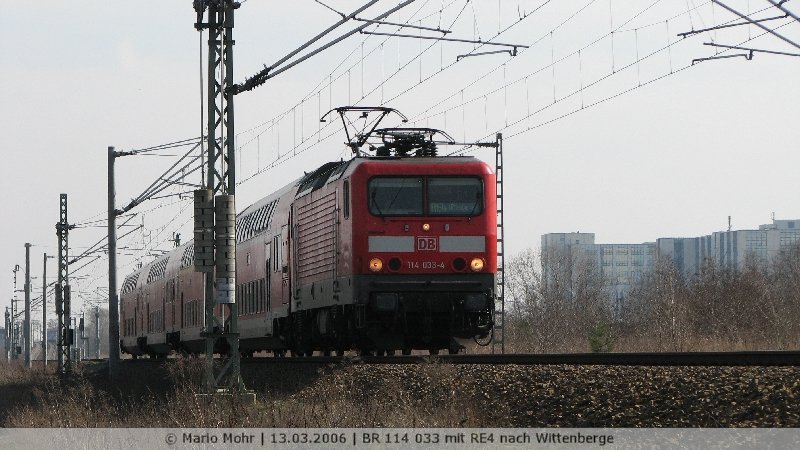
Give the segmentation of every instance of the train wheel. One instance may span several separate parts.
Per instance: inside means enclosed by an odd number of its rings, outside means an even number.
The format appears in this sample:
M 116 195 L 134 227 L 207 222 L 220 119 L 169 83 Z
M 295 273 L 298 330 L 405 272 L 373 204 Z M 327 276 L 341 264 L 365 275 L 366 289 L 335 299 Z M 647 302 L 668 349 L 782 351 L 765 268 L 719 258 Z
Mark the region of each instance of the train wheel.
M 323 354 L 321 355 L 327 357 L 331 356 L 331 351 L 330 349 L 326 349 L 321 352 Z
M 337 349 L 336 352 L 336 356 L 340 357 L 343 356 L 344 356 L 345 350 L 343 349 Z
M 403 348 L 401 352 L 403 354 L 401 355 L 407 356 L 411 354 L 411 348 Z
M 438 355 L 439 353 L 439 349 L 430 349 L 429 352 L 430 355 Z
M 384 353 L 386 353 L 386 356 L 395 356 L 395 350 L 388 350 Z
M 448 354 L 453 355 L 454 355 L 459 353 L 459 349 L 455 348 L 449 348 L 448 350 Z

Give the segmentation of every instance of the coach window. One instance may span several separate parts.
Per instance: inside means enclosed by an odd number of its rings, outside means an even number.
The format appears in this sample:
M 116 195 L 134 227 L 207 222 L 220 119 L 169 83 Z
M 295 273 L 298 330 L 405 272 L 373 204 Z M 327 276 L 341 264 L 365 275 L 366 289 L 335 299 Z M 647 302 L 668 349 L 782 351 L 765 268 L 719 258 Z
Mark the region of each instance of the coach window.
M 378 216 L 411 216 L 423 214 L 423 179 L 419 177 L 374 177 L 368 182 L 369 209 L 372 214 Z
M 483 188 L 481 179 L 476 177 L 429 177 L 428 182 L 428 209 L 430 215 L 457 216 L 476 216 L 481 214 L 483 210 Z
M 280 235 L 278 235 L 273 238 L 272 245 L 272 253 L 273 251 L 272 259 L 274 266 L 273 268 L 276 273 L 280 270 L 280 262 L 281 264 L 280 258 L 281 254 L 280 249 Z

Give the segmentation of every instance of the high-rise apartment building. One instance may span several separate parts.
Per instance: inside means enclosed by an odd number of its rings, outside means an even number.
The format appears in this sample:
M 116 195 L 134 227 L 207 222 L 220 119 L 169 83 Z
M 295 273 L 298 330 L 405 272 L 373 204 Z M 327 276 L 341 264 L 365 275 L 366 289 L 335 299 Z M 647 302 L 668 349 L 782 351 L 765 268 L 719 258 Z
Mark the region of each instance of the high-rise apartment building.
M 706 261 L 712 261 L 720 266 L 741 270 L 749 259 L 765 267 L 775 256 L 800 242 L 800 220 L 773 220 L 772 224 L 760 225 L 758 230 L 736 230 L 715 232 L 705 236 L 685 238 L 661 238 L 657 240 L 658 255 L 672 258 L 677 268 L 687 279 L 698 273 Z
M 678 270 L 687 280 L 699 272 L 705 262 L 710 259 L 721 266 L 742 269 L 749 259 L 765 266 L 777 255 L 800 242 L 800 220 L 774 220 L 771 224 L 762 225 L 756 230 L 736 230 L 716 232 L 706 236 L 677 238 L 659 238 L 655 241 L 638 244 L 595 244 L 595 233 L 549 233 L 541 237 L 543 258 L 542 265 L 544 283 L 553 279 L 552 261 L 547 261 L 555 255 L 562 258 L 568 257 L 572 265 L 589 264 L 600 273 L 610 291 L 615 308 L 621 307 L 628 293 L 654 265 L 657 259 L 663 257 L 671 258 Z
M 609 289 L 615 309 L 620 308 L 630 289 L 653 267 L 656 251 L 656 244 L 651 242 L 639 244 L 596 244 L 594 233 L 550 233 L 542 236 L 543 270 L 543 279 L 545 283 L 553 279 L 551 263 L 548 259 L 569 257 L 574 267 L 583 264 L 589 264 L 599 273 Z

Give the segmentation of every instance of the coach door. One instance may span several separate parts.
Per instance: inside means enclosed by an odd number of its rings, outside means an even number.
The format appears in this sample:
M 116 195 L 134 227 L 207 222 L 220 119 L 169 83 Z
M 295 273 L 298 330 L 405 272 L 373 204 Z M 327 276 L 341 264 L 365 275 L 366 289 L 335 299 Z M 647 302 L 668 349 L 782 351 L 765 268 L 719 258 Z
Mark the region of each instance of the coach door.
M 265 243 L 265 259 L 264 282 L 264 292 L 261 293 L 263 300 L 263 311 L 268 313 L 272 311 L 271 304 L 271 292 L 272 288 L 271 283 L 271 274 L 273 270 L 272 257 L 272 246 L 270 242 Z
M 289 225 L 283 225 L 281 228 L 281 235 L 280 239 L 281 243 L 281 247 L 279 253 L 281 257 L 279 265 L 281 274 L 281 300 L 283 305 L 290 305 L 291 301 L 290 264 L 289 251 L 290 247 L 289 230 Z
M 138 336 L 142 330 L 143 322 L 141 318 L 142 304 L 142 290 L 140 289 L 136 296 L 136 305 L 134 309 L 134 315 L 133 319 L 134 325 L 134 335 Z
M 271 273 L 274 269 L 272 263 L 272 246 L 270 241 L 265 244 L 265 249 L 264 278 L 256 285 L 261 287 L 261 291 L 258 296 L 260 302 L 259 304 L 258 311 L 264 313 L 266 334 L 269 336 L 273 334 L 273 330 L 271 309 L 271 293 L 272 287 L 270 282 L 271 280 Z

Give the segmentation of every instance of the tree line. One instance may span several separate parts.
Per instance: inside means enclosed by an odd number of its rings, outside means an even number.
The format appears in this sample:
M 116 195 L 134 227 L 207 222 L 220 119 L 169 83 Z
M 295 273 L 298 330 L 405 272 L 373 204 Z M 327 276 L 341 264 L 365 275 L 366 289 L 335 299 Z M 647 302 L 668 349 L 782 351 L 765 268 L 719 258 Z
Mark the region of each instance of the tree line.
M 510 259 L 506 269 L 507 302 L 506 343 L 514 352 L 650 351 L 717 351 L 794 349 L 800 347 L 800 243 L 777 254 L 766 266 L 756 258 L 747 258 L 742 269 L 721 266 L 712 260 L 706 260 L 699 272 L 689 277 L 681 274 L 670 258 L 660 258 L 631 288 L 621 303 L 613 302 L 611 280 L 606 280 L 596 262 L 579 253 L 567 250 L 525 251 Z

